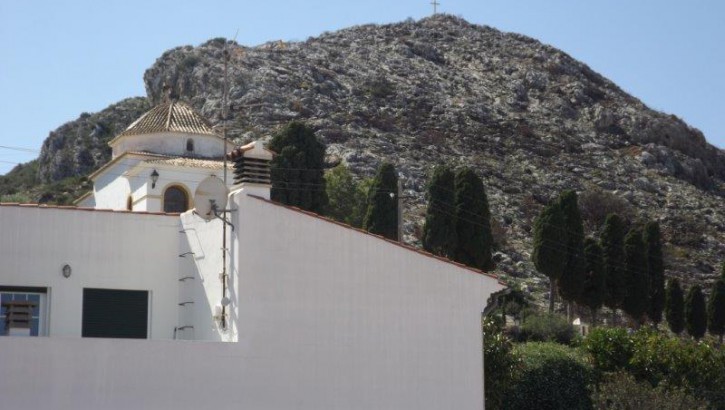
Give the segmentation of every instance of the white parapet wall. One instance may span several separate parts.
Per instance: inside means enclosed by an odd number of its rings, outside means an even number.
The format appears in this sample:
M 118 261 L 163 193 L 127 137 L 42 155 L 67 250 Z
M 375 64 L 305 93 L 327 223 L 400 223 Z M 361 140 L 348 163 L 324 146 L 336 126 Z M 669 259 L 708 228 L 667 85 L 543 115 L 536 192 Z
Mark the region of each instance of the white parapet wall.
M 69 209 L 47 207 L 2 205 L 0 209 L 0 287 L 34 287 L 47 289 L 47 310 L 44 333 L 50 336 L 81 336 L 83 288 L 95 288 L 148 291 L 150 300 L 148 337 L 154 339 L 172 339 L 177 325 L 178 304 L 179 242 L 179 221 L 177 216 L 136 213 Z M 67 264 L 71 269 L 71 277 L 65 278 L 62 274 L 62 267 Z

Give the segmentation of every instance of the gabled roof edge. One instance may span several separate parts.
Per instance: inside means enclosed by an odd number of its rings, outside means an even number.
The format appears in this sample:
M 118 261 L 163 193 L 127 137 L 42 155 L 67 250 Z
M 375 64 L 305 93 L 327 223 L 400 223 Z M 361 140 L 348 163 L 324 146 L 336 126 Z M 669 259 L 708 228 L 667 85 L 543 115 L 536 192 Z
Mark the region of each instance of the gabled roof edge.
M 326 217 L 296 207 L 283 204 L 255 195 L 247 195 L 247 196 L 261 201 L 267 203 L 322 220 L 362 234 L 374 237 L 413 252 L 459 267 L 474 273 L 496 279 L 500 285 L 508 287 L 508 285 L 500 279 L 497 275 L 477 269 L 468 266 L 434 254 L 419 249 L 401 242 L 391 240 L 380 235 L 374 234 L 366 231 Z

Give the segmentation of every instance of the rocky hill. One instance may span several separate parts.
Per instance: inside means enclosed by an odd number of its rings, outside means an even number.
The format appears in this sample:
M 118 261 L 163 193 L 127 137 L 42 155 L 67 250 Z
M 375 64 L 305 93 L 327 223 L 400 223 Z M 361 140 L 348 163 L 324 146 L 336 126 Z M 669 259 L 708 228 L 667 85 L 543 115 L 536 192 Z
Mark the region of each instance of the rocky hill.
M 423 194 L 427 173 L 435 163 L 473 166 L 484 178 L 490 198 L 499 251 L 496 257 L 502 270 L 534 290 L 542 285 L 529 260 L 532 220 L 547 200 L 566 187 L 581 191 L 589 227 L 595 230 L 604 210 L 618 210 L 635 218 L 660 219 L 666 233 L 669 273 L 687 280 L 708 281 L 725 258 L 725 212 L 722 195 L 725 190 L 725 152 L 709 145 L 702 134 L 674 116 L 654 111 L 585 65 L 558 50 L 527 37 L 469 23 L 459 18 L 441 15 L 426 19 L 387 25 L 358 26 L 295 43 L 273 42 L 250 48 L 230 43 L 230 135 L 239 142 L 266 136 L 290 120 L 302 120 L 312 125 L 328 146 L 328 163 L 346 162 L 357 175 L 370 175 L 383 158 L 395 162 L 404 179 L 406 191 L 406 241 L 417 242 L 425 204 Z M 99 113 L 100 117 L 85 116 L 54 131 L 44 144 L 38 167 L 39 180 L 48 182 L 88 172 L 109 159 L 105 142 L 150 106 L 142 99 L 126 100 Z M 215 39 L 196 47 L 186 46 L 166 51 L 143 76 L 151 105 L 162 100 L 165 83 L 215 124 L 219 124 L 225 39 Z

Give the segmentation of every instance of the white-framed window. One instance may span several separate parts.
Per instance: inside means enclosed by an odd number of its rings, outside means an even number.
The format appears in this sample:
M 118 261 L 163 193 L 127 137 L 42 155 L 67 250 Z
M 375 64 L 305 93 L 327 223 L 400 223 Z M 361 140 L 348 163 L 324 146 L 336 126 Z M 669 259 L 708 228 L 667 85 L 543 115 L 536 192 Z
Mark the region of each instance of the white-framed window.
M 47 288 L 24 287 L 0 286 L 0 336 L 8 336 L 7 319 L 8 310 L 14 302 L 30 302 L 32 306 L 31 316 L 29 326 L 30 336 L 47 336 Z

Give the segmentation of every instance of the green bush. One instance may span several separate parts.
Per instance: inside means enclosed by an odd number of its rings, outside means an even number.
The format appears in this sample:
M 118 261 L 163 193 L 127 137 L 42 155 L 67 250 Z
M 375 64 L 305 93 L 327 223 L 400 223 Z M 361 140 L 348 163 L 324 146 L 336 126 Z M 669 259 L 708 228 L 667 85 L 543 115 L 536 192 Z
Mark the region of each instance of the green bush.
M 632 358 L 630 362 L 631 373 L 638 379 L 647 381 L 653 385 L 661 384 L 672 387 L 685 389 L 696 397 L 708 400 L 714 408 L 725 408 L 725 361 L 725 351 L 716 348 L 706 343 L 672 338 L 652 330 L 642 330 L 633 335 L 634 348 Z
M 682 389 L 672 389 L 668 391 L 662 385 L 654 388 L 647 382 L 637 382 L 634 377 L 627 373 L 621 372 L 610 375 L 604 383 L 600 384 L 598 390 L 593 396 L 594 409 L 626 409 L 649 410 L 676 410 L 689 409 L 698 410 L 707 408 L 707 403 L 688 394 Z
M 594 328 L 584 340 L 582 346 L 585 351 L 591 355 L 592 361 L 596 370 L 601 371 L 608 372 L 626 369 L 633 354 L 634 343 L 631 337 L 625 328 Z
M 552 409 L 592 409 L 592 404 L 588 387 L 589 382 L 592 378 L 592 370 L 581 355 L 574 349 L 554 343 L 534 343 L 519 344 L 513 352 L 522 359 L 514 375 L 514 379 L 512 387 L 508 393 L 504 408 L 513 410 L 534 408 L 543 410 Z
M 512 381 L 514 368 L 517 362 L 517 357 L 512 352 L 513 346 L 510 340 L 502 334 L 501 324 L 492 318 L 486 318 L 483 325 L 484 351 L 485 398 L 486 406 L 489 409 L 498 409 L 502 408 Z
M 564 317 L 554 314 L 537 314 L 526 317 L 520 328 L 518 340 L 522 342 L 555 342 L 568 345 L 572 343 L 576 334 L 574 328 Z

